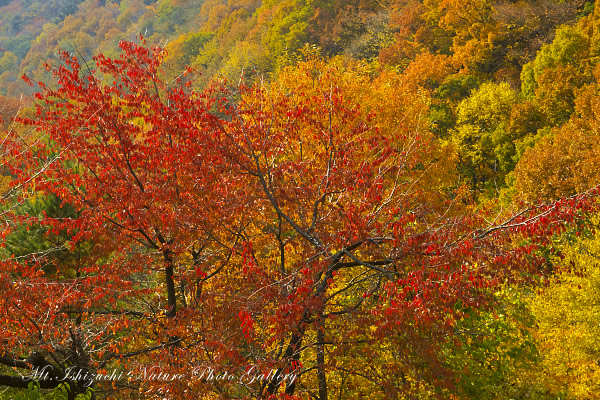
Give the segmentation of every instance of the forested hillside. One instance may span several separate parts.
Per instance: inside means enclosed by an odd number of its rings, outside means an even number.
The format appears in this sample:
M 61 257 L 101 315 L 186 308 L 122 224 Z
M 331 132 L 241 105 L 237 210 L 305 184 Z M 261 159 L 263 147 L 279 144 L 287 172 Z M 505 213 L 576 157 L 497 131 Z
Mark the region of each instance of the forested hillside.
M 600 399 L 600 243 L 596 235 L 600 213 L 600 7 L 584 0 L 205 0 L 0 0 L 0 399 L 540 399 Z

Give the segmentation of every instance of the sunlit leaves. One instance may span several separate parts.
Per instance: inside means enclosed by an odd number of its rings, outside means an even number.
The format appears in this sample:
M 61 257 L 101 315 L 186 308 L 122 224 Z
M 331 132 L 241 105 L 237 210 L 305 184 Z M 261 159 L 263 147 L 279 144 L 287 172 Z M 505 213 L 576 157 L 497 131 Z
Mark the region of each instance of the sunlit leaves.
M 600 275 L 598 267 L 598 240 L 593 237 L 582 238 L 569 244 L 564 243 L 564 259 L 555 261 L 566 267 L 553 278 L 547 287 L 540 290 L 531 299 L 531 306 L 536 315 L 537 325 L 535 336 L 539 343 L 541 373 L 532 378 L 545 389 L 553 394 L 576 398 L 595 398 L 600 389 L 598 385 L 600 372 L 597 362 L 600 352 L 596 339 L 600 333 L 600 328 L 597 322 L 600 306 L 598 302 L 598 293 L 600 289 Z

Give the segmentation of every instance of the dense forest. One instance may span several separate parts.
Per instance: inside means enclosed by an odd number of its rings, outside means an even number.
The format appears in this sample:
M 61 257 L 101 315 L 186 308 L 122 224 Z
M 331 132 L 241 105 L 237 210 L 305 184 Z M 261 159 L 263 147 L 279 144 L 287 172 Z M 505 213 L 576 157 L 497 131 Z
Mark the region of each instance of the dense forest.
M 600 8 L 589 0 L 0 0 L 0 399 L 516 399 L 600 399 L 600 208 Z

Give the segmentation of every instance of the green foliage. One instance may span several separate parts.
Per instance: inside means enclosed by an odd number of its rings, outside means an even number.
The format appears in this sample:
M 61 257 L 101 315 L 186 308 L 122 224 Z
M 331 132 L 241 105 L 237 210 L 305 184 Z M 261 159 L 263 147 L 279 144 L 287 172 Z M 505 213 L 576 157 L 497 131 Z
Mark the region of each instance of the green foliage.
M 432 102 L 430 108 L 429 117 L 432 132 L 438 137 L 444 140 L 448 140 L 453 131 L 456 126 L 457 118 L 457 106 L 459 102 L 469 96 L 469 94 L 477 88 L 480 82 L 477 78 L 470 74 L 454 74 L 447 77 L 439 84 L 432 85 L 433 89 L 432 96 Z
M 64 231 L 54 232 L 50 227 L 40 225 L 37 221 L 41 220 L 47 216 L 59 220 L 65 218 L 73 218 L 78 216 L 72 206 L 63 203 L 55 196 L 45 197 L 37 197 L 25 202 L 20 208 L 20 213 L 25 217 L 29 218 L 29 222 L 21 225 L 15 231 L 5 238 L 3 252 L 5 256 L 12 256 L 20 258 L 36 253 L 38 259 L 44 261 L 43 268 L 46 273 L 56 273 L 59 265 L 61 266 L 61 273 L 74 278 L 79 261 L 89 250 L 88 245 L 80 242 L 71 249 L 70 239 L 76 232 L 68 233 Z
M 42 390 L 37 382 L 30 382 L 27 389 L 24 391 L 15 391 L 15 393 L 11 394 L 11 400 L 69 400 L 70 387 L 69 387 L 68 383 L 62 383 L 50 391 L 48 390 Z M 84 394 L 78 394 L 75 398 L 75 400 L 92 400 L 94 393 L 93 389 L 88 388 Z M 1 394 L 0 399 L 2 399 Z
M 446 99 L 455 102 L 459 102 L 465 98 L 479 86 L 479 80 L 472 75 L 464 74 L 457 75 L 453 75 L 447 78 L 434 92 L 434 96 L 441 99 Z
M 433 100 L 430 108 L 429 119 L 432 125 L 432 131 L 440 138 L 447 139 L 450 134 L 455 127 L 457 117 L 456 112 L 457 104 L 471 93 L 471 91 L 475 90 L 479 84 L 478 79 L 472 75 L 464 74 L 456 74 L 448 77 L 434 89 L 432 94 Z
M 515 153 L 514 138 L 507 129 L 511 111 L 517 100 L 516 94 L 507 83 L 485 83 L 468 97 L 459 103 L 457 113 L 457 127 L 452 139 L 458 147 L 460 162 L 459 168 L 462 173 L 470 182 L 474 189 L 483 189 L 487 182 L 492 182 L 494 186 L 502 184 L 504 175 L 514 167 L 513 157 Z
M 429 120 L 432 126 L 431 128 L 433 133 L 437 136 L 442 138 L 446 137 L 449 131 L 455 126 L 456 120 L 455 116 L 449 104 L 444 102 L 444 103 L 431 104 L 429 115 Z
M 288 0 L 286 1 L 267 1 L 263 2 L 263 6 L 257 10 L 259 16 L 258 23 L 265 31 L 262 35 L 262 42 L 274 58 L 286 51 L 292 51 L 301 47 L 308 40 L 307 29 L 309 25 L 309 19 L 312 14 L 311 2 L 306 0 Z
M 19 60 L 23 59 L 27 53 L 30 49 L 31 45 L 31 41 L 35 38 L 29 34 L 23 34 L 16 36 L 2 38 L 2 42 L 4 47 L 11 52 L 13 52 L 17 56 Z
M 197 58 L 201 53 L 206 51 L 205 47 L 215 35 L 213 33 L 201 32 L 194 33 L 183 34 L 173 41 L 168 44 L 167 48 L 168 54 L 165 60 L 165 64 L 168 70 L 175 76 L 181 74 L 186 66 L 190 66 Z
M 154 30 L 158 32 L 169 34 L 175 33 L 177 27 L 183 24 L 185 21 L 186 10 L 182 7 L 174 5 L 168 0 L 159 1 L 157 5 L 157 17 L 153 24 Z
M 498 304 L 493 310 L 479 314 L 470 313 L 458 323 L 454 340 L 448 342 L 443 351 L 445 361 L 450 369 L 461 372 L 456 387 L 456 394 L 462 399 L 496 399 L 513 397 L 523 390 L 523 382 L 519 382 L 519 377 L 522 372 L 532 367 L 537 359 L 537 351 L 534 340 L 530 333 L 535 321 L 520 291 L 506 286 L 494 295 Z
M 580 18 L 583 17 L 587 16 L 593 13 L 594 9 L 594 3 L 589 1 L 586 1 L 582 10 L 579 15 Z
M 556 35 L 554 41 L 550 44 L 543 46 L 534 60 L 524 66 L 521 75 L 522 87 L 522 91 L 525 96 L 529 98 L 533 97 L 536 89 L 539 85 L 539 77 L 548 69 L 555 68 L 558 66 L 573 65 L 577 66 L 583 58 L 587 56 L 589 52 L 589 41 L 576 27 L 570 26 L 563 26 L 556 31 Z
M 0 74 L 6 71 L 10 71 L 12 69 L 18 68 L 18 63 L 17 65 L 18 60 L 17 56 L 13 53 L 9 51 L 8 51 L 4 53 L 4 54 L 0 59 Z

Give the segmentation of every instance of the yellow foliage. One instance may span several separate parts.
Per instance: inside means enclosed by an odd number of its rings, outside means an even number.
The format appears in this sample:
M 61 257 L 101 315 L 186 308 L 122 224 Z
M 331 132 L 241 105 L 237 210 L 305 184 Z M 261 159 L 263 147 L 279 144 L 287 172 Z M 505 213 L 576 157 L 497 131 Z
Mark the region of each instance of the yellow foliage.
M 10 189 L 9 185 L 11 180 L 9 177 L 0 175 L 0 197 L 6 194 Z
M 574 266 L 575 271 L 559 273 L 553 283 L 530 302 L 537 319 L 537 328 L 536 337 L 541 358 L 541 366 L 535 374 L 538 381 L 552 394 L 565 396 L 569 399 L 600 399 L 600 264 L 600 237 L 594 236 L 565 247 L 565 262 Z

